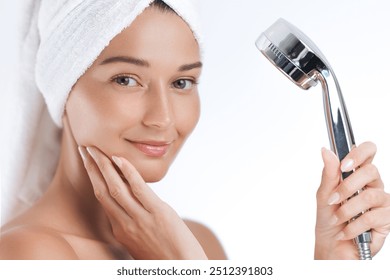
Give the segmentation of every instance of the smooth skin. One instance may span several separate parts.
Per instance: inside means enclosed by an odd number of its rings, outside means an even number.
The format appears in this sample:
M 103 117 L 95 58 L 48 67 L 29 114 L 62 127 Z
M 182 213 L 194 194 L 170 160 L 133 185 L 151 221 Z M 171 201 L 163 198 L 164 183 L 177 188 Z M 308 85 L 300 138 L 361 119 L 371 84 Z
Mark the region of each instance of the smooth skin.
M 60 160 L 54 179 L 41 200 L 25 213 L 3 227 L 0 244 L 0 257 L 6 259 L 226 259 L 226 255 L 216 237 L 208 228 L 194 221 L 183 221 L 174 210 L 155 195 L 145 182 L 155 182 L 162 179 L 182 146 L 198 122 L 200 111 L 197 83 L 202 67 L 198 43 L 189 27 L 180 17 L 171 12 L 161 12 L 157 7 L 149 7 L 126 29 L 112 40 L 108 46 L 75 85 L 68 99 L 63 119 L 63 130 Z M 139 145 L 155 151 L 163 150 L 163 154 L 147 154 L 139 149 Z M 89 147 L 84 163 L 79 153 L 79 146 L 81 152 L 86 152 L 85 147 Z M 122 163 L 120 167 L 114 164 L 112 158 L 115 154 Z M 95 154 L 94 160 L 89 154 Z
M 61 154 L 55 176 L 46 193 L 32 208 L 1 228 L 0 259 L 227 259 L 223 248 L 211 231 L 199 223 L 182 220 L 172 208 L 158 197 L 146 183 L 159 181 L 163 178 L 181 147 L 198 122 L 200 109 L 198 92 L 196 84 L 201 71 L 199 47 L 190 29 L 182 19 L 173 13 L 164 13 L 153 7 L 147 9 L 126 29 L 113 40 L 75 85 L 68 99 L 64 115 Z M 340 162 L 331 152 L 323 150 L 324 168 L 322 182 L 317 195 L 318 209 L 316 231 L 315 259 L 357 259 L 356 249 L 350 239 L 369 228 L 373 229 L 373 254 L 379 251 L 389 230 L 389 196 L 383 190 L 383 184 L 377 170 L 371 163 L 376 151 L 373 143 L 364 143 L 352 151 L 343 162 L 353 159 L 353 163 L 349 168 L 361 167 L 344 182 L 340 182 Z M 349 225 L 345 222 L 361 211 L 368 208 L 372 209 Z M 363 187 L 367 188 L 362 194 L 339 206 L 341 202 Z M 339 201 L 334 201 L 334 193 L 339 193 Z

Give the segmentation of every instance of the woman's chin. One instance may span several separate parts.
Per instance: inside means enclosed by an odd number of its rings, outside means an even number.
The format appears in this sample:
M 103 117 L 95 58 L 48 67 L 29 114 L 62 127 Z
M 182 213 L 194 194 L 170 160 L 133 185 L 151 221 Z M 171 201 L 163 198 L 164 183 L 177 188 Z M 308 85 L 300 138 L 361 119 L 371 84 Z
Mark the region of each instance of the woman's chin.
M 154 172 L 151 170 L 149 170 L 145 172 L 140 171 L 140 173 L 145 182 L 150 183 L 154 183 L 158 182 L 164 178 L 167 172 L 168 171 L 162 172 Z
M 140 174 L 144 181 L 150 183 L 154 183 L 159 181 L 163 179 L 167 173 L 169 168 L 169 165 L 162 163 L 147 164 L 143 163 L 134 163 L 134 165 L 137 170 Z

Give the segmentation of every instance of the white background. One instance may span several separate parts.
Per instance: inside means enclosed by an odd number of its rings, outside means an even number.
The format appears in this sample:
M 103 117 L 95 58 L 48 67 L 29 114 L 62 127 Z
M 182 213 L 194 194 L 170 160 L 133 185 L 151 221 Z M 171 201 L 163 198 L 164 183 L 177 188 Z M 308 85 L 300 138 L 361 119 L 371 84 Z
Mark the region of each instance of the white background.
M 204 35 L 204 70 L 201 82 L 202 116 L 198 126 L 175 162 L 166 178 L 153 186 L 157 193 L 184 217 L 199 221 L 210 227 L 217 234 L 231 260 L 259 260 L 259 262 L 311 260 L 313 256 L 315 215 L 315 195 L 322 171 L 321 146 L 329 147 L 323 112 L 321 90 L 319 86 L 308 91 L 304 91 L 294 85 L 270 64 L 256 48 L 254 43 L 260 33 L 281 16 L 305 32 L 319 47 L 326 56 L 336 73 L 347 104 L 357 143 L 370 140 L 378 145 L 378 153 L 375 161 L 386 184 L 390 183 L 389 134 L 390 105 L 389 79 L 390 5 L 386 0 L 349 1 L 331 0 L 326 1 L 298 0 L 294 1 L 232 0 L 201 0 Z M 17 1 L 0 1 L 0 88 L 3 93 L 12 71 L 15 55 L 14 26 Z M 375 259 L 384 260 L 390 258 L 390 245 L 388 241 Z

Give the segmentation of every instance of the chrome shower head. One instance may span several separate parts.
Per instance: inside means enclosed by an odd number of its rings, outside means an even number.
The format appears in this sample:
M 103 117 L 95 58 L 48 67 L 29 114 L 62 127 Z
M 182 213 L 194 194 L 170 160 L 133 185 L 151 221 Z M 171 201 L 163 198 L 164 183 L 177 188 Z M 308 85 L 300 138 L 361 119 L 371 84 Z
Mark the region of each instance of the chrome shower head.
M 355 144 L 353 133 L 339 84 L 333 71 L 325 57 L 311 40 L 297 28 L 283 19 L 279 19 L 264 32 L 261 35 L 256 42 L 256 46 L 266 57 L 271 62 L 294 83 L 303 89 L 308 89 L 316 85 L 320 82 L 323 90 L 324 108 L 329 138 L 332 151 L 342 160 L 349 152 Z
M 297 28 L 285 20 L 280 18 L 260 36 L 256 42 L 256 45 L 261 52 L 281 71 L 292 81 L 297 85 L 304 89 L 317 85 L 317 74 L 323 71 L 329 71 L 330 67 L 325 58 L 319 50 L 311 40 Z
M 279 19 L 263 33 L 256 41 L 256 46 L 266 57 L 270 61 L 293 82 L 304 90 L 308 89 L 320 82 L 322 87 L 325 117 L 326 121 L 331 149 L 338 157 L 341 161 L 349 152 L 355 144 L 354 138 L 349 118 L 339 84 L 333 71 L 325 57 L 311 40 L 297 28 L 283 19 Z M 358 246 L 359 254 L 361 259 L 371 259 L 371 253 L 369 245 L 371 241 L 371 234 L 369 230 L 355 238 L 355 242 Z M 341 173 L 343 179 L 347 178 L 352 172 Z

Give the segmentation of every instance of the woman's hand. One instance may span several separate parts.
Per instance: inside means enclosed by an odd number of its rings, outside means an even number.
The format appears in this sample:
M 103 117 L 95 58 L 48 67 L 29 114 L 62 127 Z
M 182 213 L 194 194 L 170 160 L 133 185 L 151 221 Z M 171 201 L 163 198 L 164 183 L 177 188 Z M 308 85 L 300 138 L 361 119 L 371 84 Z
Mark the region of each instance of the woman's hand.
M 359 255 L 356 246 L 353 242 L 353 238 L 366 231 L 371 229 L 372 233 L 372 243 L 370 244 L 372 255 L 374 255 L 380 250 L 384 243 L 386 237 L 390 231 L 390 195 L 384 192 L 384 186 L 377 169 L 372 163 L 374 157 L 376 152 L 376 147 L 373 143 L 367 142 L 355 148 L 342 160 L 341 165 L 335 154 L 328 150 L 324 149 L 322 151 L 324 166 L 322 177 L 322 181 L 317 193 L 317 213 L 316 234 L 315 259 L 359 259 Z M 355 169 L 355 172 L 343 181 L 340 180 L 341 176 L 341 172 L 347 172 Z M 349 220 L 367 209 L 371 209 L 352 222 L 348 223 Z M 364 190 L 358 195 L 350 198 L 354 193 L 364 188 Z
M 92 183 L 96 197 L 103 207 L 110 221 L 114 237 L 125 246 L 131 256 L 136 259 L 208 259 L 198 241 L 183 221 L 172 208 L 161 200 L 144 181 L 132 164 L 123 157 L 113 157 L 112 159 L 123 175 L 124 179 L 119 175 L 110 159 L 95 147 L 88 147 L 89 157 L 84 147 L 79 147 L 83 158 L 85 167 Z

